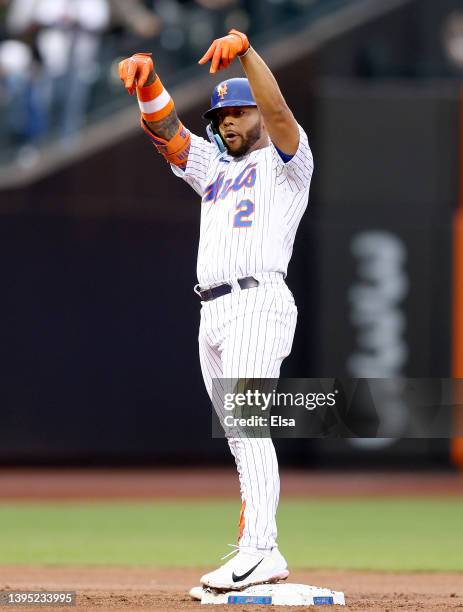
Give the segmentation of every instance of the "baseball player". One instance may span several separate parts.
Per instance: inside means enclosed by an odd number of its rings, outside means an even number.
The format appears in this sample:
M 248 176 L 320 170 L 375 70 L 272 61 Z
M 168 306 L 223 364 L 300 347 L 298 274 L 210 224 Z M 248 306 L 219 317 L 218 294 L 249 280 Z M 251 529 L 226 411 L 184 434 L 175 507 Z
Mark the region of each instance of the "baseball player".
M 205 114 L 210 142 L 190 132 L 178 118 L 173 101 L 157 74 L 150 54 L 138 53 L 120 63 L 120 77 L 129 93 L 137 95 L 142 116 L 141 124 L 156 148 L 169 163 L 174 173 L 192 187 L 201 198 L 201 219 L 196 291 L 201 299 L 201 317 L 199 333 L 199 355 L 204 381 L 211 400 L 214 379 L 278 378 L 282 361 L 291 351 L 298 310 L 285 280 L 297 228 L 307 206 L 313 161 L 306 134 L 289 109 L 274 77 L 264 61 L 250 45 L 246 35 L 233 29 L 227 35 L 214 41 L 198 64 L 211 62 L 210 74 L 225 69 L 238 57 L 247 77 L 224 80 L 213 89 L 210 108 Z M 250 585 L 285 580 L 289 574 L 286 561 L 277 548 L 276 513 L 280 487 L 277 460 L 272 440 L 268 438 L 249 439 L 229 438 L 228 443 L 237 465 L 242 499 L 238 544 L 226 564 L 200 578 L 202 585 L 219 590 L 240 590 Z

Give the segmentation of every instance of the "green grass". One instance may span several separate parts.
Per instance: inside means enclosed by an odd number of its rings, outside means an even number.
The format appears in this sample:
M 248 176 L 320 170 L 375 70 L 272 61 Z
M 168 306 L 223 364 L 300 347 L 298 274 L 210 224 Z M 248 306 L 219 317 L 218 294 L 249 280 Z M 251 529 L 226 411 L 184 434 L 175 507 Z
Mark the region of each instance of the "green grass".
M 95 564 L 167 566 L 215 565 L 228 550 L 226 544 L 234 541 L 239 504 L 226 501 L 206 501 L 200 502 L 49 504 L 0 504 L 0 564 Z M 396 500 L 334 500 L 289 500 L 281 503 L 278 518 L 280 533 L 279 544 L 291 567 L 431 571 L 463 571 L 463 499 L 434 500 L 426 499 Z

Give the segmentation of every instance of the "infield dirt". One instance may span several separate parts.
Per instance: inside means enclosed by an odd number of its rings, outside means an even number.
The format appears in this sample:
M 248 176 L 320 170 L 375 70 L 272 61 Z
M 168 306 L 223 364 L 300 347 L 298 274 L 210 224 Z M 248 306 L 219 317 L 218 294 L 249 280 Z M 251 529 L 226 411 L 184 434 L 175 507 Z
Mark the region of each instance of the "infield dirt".
M 192 601 L 188 595 L 188 590 L 197 583 L 203 569 L 184 569 L 110 568 L 1 567 L 2 590 L 73 590 L 77 592 L 77 606 L 64 608 L 53 607 L 17 608 L 22 611 L 31 610 L 67 610 L 109 610 L 113 609 L 167 611 L 205 609 L 199 602 Z M 390 611 L 399 610 L 463 610 L 463 576 L 459 574 L 401 574 L 370 572 L 366 573 L 339 571 L 295 571 L 291 573 L 291 581 L 328 587 L 346 592 L 346 610 Z M 233 612 L 254 612 L 258 610 L 307 611 L 307 607 L 247 606 L 233 606 Z M 229 605 L 206 607 L 218 612 L 230 609 Z
M 165 611 L 209 609 L 190 599 L 187 591 L 197 584 L 202 573 L 211 568 L 157 569 L 134 567 L 110 567 L 10 566 L 0 566 L 0 590 L 71 590 L 77 592 L 77 607 L 17 607 L 20 611 L 97 610 L 143 610 Z M 204 498 L 213 491 L 216 497 L 237 497 L 236 475 L 230 470 L 207 472 L 200 470 L 132 471 L 76 470 L 72 472 L 49 470 L 19 470 L 0 470 L 0 498 L 4 501 L 58 501 L 112 499 Z M 289 577 L 291 582 L 309 584 L 345 591 L 347 610 L 389 611 L 402 610 L 459 610 L 463 612 L 463 573 L 400 573 L 344 571 L 294 570 Z M 290 497 L 305 496 L 340 497 L 360 495 L 371 497 L 393 497 L 436 494 L 442 497 L 460 497 L 463 493 L 462 474 L 387 474 L 327 474 L 288 472 L 282 480 L 283 495 Z M 252 606 L 233 606 L 233 612 L 254 612 L 258 610 L 301 611 L 309 608 L 296 607 Z M 212 610 L 219 612 L 230 607 L 212 606 Z

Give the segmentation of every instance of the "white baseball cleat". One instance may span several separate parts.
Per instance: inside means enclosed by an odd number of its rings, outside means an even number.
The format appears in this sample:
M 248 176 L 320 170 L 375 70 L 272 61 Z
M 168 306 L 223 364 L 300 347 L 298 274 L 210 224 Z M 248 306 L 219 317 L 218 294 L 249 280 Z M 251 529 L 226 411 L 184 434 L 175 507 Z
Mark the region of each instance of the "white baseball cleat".
M 236 550 L 228 554 L 238 554 L 216 570 L 204 575 L 200 580 L 202 585 L 219 590 L 240 590 L 252 585 L 267 583 L 273 583 L 286 579 L 289 575 L 286 561 L 276 546 L 271 550 L 255 550 L 236 547 Z

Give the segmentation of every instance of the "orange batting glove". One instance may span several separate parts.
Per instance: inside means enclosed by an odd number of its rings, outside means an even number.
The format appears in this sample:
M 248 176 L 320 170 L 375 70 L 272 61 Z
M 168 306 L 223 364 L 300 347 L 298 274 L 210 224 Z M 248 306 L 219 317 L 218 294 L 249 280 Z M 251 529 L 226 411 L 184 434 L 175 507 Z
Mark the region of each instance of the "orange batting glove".
M 250 47 L 248 39 L 246 35 L 232 28 L 227 36 L 217 39 L 213 42 L 203 57 L 199 60 L 198 64 L 204 64 L 211 59 L 210 73 L 214 73 L 228 67 L 236 57 L 244 55 Z
M 151 57 L 151 53 L 137 53 L 119 63 L 119 76 L 128 92 L 132 96 L 135 92 L 137 87 L 140 88 L 144 87 L 150 77 L 154 77 L 154 63 Z

